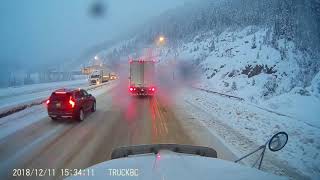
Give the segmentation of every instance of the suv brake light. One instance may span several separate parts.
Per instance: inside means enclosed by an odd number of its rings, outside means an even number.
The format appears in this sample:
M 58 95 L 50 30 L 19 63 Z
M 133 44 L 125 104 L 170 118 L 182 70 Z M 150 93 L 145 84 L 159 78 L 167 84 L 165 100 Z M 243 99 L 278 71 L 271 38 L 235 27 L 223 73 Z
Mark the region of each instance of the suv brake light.
M 69 104 L 70 104 L 73 109 L 75 105 L 75 102 L 70 95 Z

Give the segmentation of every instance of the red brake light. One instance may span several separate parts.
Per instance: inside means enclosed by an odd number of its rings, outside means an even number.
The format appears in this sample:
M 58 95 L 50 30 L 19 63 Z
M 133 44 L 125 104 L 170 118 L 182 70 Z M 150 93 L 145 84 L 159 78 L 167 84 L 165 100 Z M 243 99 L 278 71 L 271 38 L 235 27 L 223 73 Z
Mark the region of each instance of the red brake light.
M 66 92 L 62 92 L 58 91 L 54 93 L 58 94 L 66 94 Z
M 73 109 L 75 105 L 75 102 L 70 95 L 69 105 L 70 104 Z
M 50 102 L 49 98 L 46 102 L 47 106 Z
M 133 91 L 133 88 L 131 87 L 128 89 L 131 91 Z
M 156 91 L 155 90 L 154 86 L 153 88 L 151 88 L 152 91 Z

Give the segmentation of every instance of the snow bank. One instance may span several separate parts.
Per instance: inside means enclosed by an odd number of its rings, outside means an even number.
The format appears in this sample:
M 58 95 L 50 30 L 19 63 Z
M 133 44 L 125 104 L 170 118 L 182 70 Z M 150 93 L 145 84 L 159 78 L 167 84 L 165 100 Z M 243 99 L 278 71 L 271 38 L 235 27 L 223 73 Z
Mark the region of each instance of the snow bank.
M 60 82 L 48 83 L 29 85 L 14 88 L 14 87 L 0 89 L 0 110 L 1 112 L 5 110 L 9 109 L 18 105 L 24 105 L 29 104 L 33 102 L 37 102 L 49 96 L 53 90 L 60 88 L 66 87 L 71 88 L 84 87 L 88 86 L 88 84 L 87 80 L 83 80 L 68 81 Z
M 63 87 L 75 85 L 82 85 L 87 83 L 87 80 L 85 79 L 79 79 L 81 80 L 65 81 L 58 82 L 44 83 L 36 84 L 21 86 L 17 87 L 1 88 L 0 89 L 0 96 L 1 98 L 13 96 L 23 94 L 29 94 L 49 89 Z
M 186 109 L 192 116 L 195 121 L 201 121 L 207 125 L 207 127 L 213 131 L 224 140 L 224 141 L 237 156 L 241 156 L 261 145 L 276 132 L 283 131 L 287 132 L 289 136 L 289 140 L 287 145 L 284 149 L 277 153 L 267 152 L 267 156 L 264 161 L 263 170 L 281 175 L 289 176 L 295 179 L 299 179 L 309 177 L 316 180 L 320 173 L 318 162 L 320 162 L 319 149 L 320 151 L 320 133 L 319 128 L 300 120 L 289 117 L 279 115 L 253 106 L 249 103 L 201 91 L 195 90 L 187 90 L 177 97 L 177 102 Z
M 320 128 L 320 99 L 310 95 L 311 96 L 303 96 L 294 92 L 289 92 L 291 93 L 287 93 L 277 96 L 276 96 L 264 102 L 265 106 L 288 115 L 295 118 L 300 120 L 310 125 L 315 127 Z

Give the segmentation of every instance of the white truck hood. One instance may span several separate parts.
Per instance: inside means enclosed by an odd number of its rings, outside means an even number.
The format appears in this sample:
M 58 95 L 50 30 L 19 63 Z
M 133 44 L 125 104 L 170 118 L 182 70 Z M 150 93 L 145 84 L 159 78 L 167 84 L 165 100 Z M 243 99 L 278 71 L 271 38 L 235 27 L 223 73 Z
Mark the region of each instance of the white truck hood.
M 86 169 L 93 169 L 94 173 L 94 176 L 72 176 L 67 179 L 91 179 L 130 180 L 191 180 L 214 180 L 212 179 L 227 180 L 270 180 L 287 179 L 286 177 L 282 177 L 271 174 L 252 168 L 231 162 L 219 159 L 207 157 L 177 153 L 165 150 L 161 150 L 158 154 L 150 154 L 135 156 L 131 156 L 124 158 L 116 159 L 108 161 L 92 166 Z

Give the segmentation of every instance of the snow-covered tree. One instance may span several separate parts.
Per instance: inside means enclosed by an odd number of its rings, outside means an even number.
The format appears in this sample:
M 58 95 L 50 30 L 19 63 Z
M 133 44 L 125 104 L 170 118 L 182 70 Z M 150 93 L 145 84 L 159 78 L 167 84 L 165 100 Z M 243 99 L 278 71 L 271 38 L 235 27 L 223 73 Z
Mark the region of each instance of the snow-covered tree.
M 233 81 L 231 87 L 232 90 L 235 91 L 237 90 L 237 87 L 236 82 Z
M 255 33 L 252 39 L 252 43 L 251 48 L 254 49 L 257 47 L 256 44 L 256 36 Z

